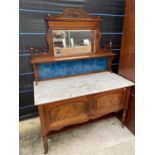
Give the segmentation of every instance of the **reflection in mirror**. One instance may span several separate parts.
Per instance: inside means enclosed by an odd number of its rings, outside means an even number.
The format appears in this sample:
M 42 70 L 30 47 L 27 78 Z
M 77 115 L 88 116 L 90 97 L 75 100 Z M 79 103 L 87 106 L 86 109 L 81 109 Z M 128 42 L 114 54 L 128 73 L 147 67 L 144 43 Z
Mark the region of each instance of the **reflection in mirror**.
M 95 30 L 53 30 L 52 32 L 53 44 L 54 56 L 66 56 L 82 54 L 90 53 L 95 52 Z

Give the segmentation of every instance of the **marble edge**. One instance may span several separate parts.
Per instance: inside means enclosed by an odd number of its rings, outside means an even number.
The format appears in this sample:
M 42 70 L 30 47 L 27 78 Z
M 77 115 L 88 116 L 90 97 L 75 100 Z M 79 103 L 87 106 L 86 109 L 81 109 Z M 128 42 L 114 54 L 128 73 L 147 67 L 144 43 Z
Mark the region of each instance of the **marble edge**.
M 41 102 L 37 103 L 35 103 L 33 104 L 37 106 L 40 105 L 49 104 L 53 102 L 56 102 L 65 100 L 70 99 L 81 97 L 88 95 L 99 94 L 97 93 L 102 93 L 115 90 L 120 89 L 126 88 L 129 87 L 134 86 L 134 84 L 130 84 L 130 85 L 117 88 L 105 90 L 104 91 L 100 91 L 96 92 L 88 93 L 81 95 L 74 96 L 70 97 L 66 97 L 61 99 L 56 99 L 53 101 L 52 100 L 48 102 L 42 103 L 43 102 L 39 103 Z

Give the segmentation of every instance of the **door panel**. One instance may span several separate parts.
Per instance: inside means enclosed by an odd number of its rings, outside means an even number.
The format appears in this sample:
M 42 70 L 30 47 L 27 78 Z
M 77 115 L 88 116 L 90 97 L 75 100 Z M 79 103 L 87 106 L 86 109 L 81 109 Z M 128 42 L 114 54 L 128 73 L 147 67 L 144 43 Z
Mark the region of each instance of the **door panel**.
M 89 110 L 90 104 L 89 106 L 89 101 L 88 97 L 78 97 L 80 98 L 70 99 L 65 101 L 57 102 L 51 104 L 45 105 L 45 111 L 46 123 L 50 130 L 53 129 L 57 130 L 65 126 L 75 124 L 84 122 L 88 120 L 89 118 Z
M 102 116 L 111 112 L 116 112 L 122 109 L 123 109 L 124 105 L 125 89 L 123 89 L 119 90 L 105 93 L 102 93 L 94 95 L 94 99 L 93 104 L 91 116 L 93 118 L 97 118 Z

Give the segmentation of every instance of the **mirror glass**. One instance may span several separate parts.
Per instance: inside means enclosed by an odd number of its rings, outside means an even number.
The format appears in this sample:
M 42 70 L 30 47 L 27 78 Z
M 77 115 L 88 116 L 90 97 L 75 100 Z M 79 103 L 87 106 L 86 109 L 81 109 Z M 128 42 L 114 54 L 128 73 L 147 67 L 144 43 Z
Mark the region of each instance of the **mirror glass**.
M 53 46 L 54 52 L 54 56 L 68 56 L 72 55 L 85 54 L 95 52 L 95 30 L 53 30 L 52 33 Z

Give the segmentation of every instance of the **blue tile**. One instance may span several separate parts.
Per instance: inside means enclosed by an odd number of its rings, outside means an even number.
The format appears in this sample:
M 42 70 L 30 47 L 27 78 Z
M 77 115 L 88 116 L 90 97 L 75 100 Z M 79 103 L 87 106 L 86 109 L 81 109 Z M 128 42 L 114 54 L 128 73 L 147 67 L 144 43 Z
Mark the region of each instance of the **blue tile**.
M 93 58 L 89 59 L 79 60 L 69 61 L 55 62 L 43 64 L 40 64 L 38 65 L 39 69 L 39 75 L 40 79 L 45 79 L 50 78 L 61 77 L 73 75 L 76 75 L 84 73 L 88 73 L 93 72 L 102 71 L 106 70 L 107 64 L 106 66 L 107 59 L 105 58 Z

